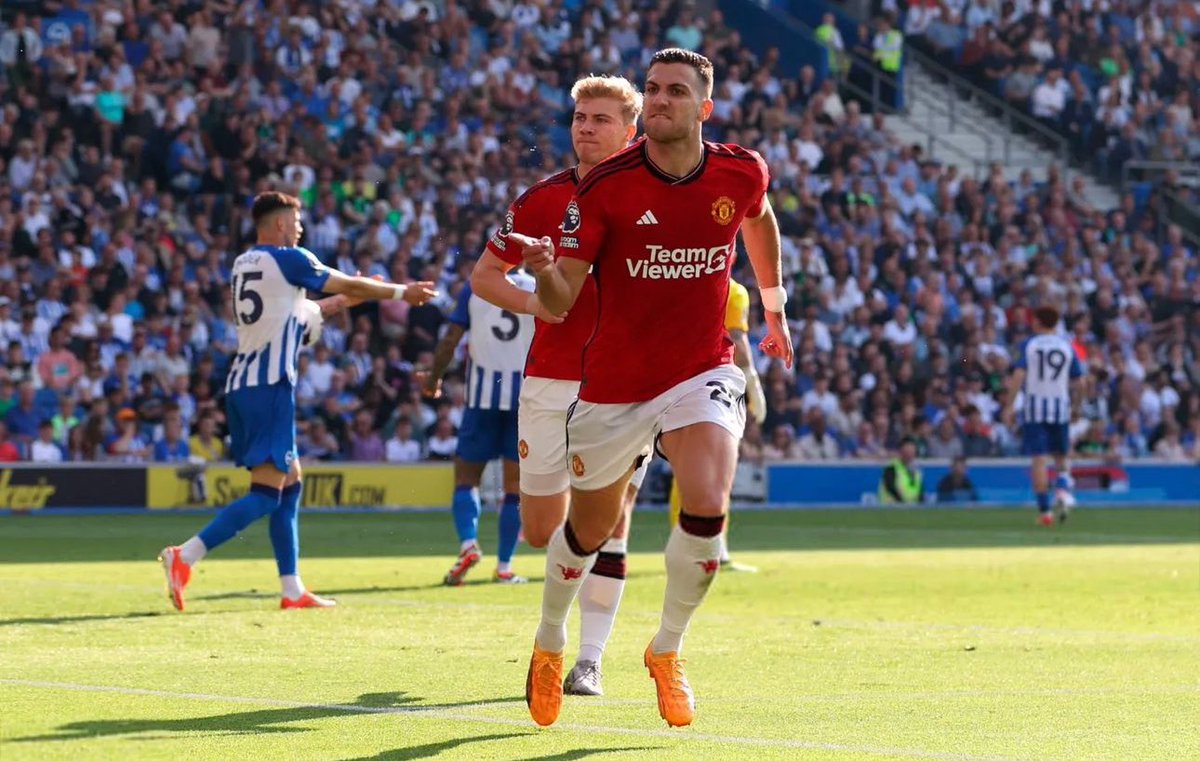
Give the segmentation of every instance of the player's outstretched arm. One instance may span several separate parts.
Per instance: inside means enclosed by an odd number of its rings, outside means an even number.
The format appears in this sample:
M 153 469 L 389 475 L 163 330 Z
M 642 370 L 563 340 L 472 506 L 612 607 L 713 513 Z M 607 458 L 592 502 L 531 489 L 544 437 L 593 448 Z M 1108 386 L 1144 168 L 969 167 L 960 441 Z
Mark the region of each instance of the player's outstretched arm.
M 514 266 L 501 259 L 490 251 L 485 251 L 472 272 L 471 287 L 475 294 L 498 307 L 519 314 L 530 314 L 548 323 L 561 323 L 566 316 L 552 314 L 542 305 L 535 293 L 531 293 L 516 286 L 506 275 Z
M 413 305 L 421 305 L 438 295 L 433 283 L 424 281 L 405 284 L 386 283 L 370 278 L 359 276 L 351 276 L 331 270 L 323 289 L 327 293 L 344 295 L 354 302 L 393 300 L 404 300 Z
M 560 315 L 566 313 L 574 304 L 582 288 L 591 265 L 584 260 L 566 257 L 556 260 L 553 242 L 547 237 L 536 239 L 517 233 L 511 233 L 507 238 L 522 247 L 522 255 L 527 265 L 536 277 L 538 286 L 537 295 L 542 304 L 552 313 Z
M 793 349 L 789 330 L 783 312 L 786 301 L 786 294 L 782 286 L 781 243 L 779 227 L 769 200 L 764 198 L 762 213 L 757 217 L 744 219 L 742 226 L 743 238 L 764 304 L 768 334 L 759 345 L 767 355 L 781 359 L 789 369 L 793 361 Z

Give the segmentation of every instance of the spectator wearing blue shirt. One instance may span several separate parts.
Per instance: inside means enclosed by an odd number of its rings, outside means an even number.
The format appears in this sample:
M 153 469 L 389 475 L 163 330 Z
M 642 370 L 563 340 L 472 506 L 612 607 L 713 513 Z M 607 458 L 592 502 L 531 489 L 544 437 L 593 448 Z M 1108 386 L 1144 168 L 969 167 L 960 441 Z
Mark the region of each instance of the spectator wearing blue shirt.
M 6 415 L 5 421 L 13 439 L 23 446 L 29 445 L 37 435 L 41 419 L 35 403 L 35 390 L 32 383 L 26 382 L 20 386 L 18 403 Z
M 187 462 L 189 458 L 189 448 L 188 443 L 183 437 L 183 425 L 179 413 L 169 413 L 165 420 L 163 430 L 163 438 L 154 445 L 154 461 L 162 463 L 176 463 Z

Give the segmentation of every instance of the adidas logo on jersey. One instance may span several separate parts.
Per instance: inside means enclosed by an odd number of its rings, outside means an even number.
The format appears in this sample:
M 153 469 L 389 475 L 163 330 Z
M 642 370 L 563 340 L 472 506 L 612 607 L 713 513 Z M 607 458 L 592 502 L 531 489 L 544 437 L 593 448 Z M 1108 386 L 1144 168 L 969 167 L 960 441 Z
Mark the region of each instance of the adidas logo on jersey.
M 636 223 L 638 225 L 657 225 L 658 221 L 652 211 L 646 210 Z

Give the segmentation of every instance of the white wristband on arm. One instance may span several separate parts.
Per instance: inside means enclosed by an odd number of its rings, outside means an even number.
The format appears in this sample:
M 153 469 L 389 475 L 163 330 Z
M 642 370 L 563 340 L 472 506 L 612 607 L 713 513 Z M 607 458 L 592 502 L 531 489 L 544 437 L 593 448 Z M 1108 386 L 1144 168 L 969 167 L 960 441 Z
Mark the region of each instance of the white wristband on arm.
M 403 284 L 393 284 L 393 292 L 390 298 L 392 300 L 401 300 L 404 298 L 407 288 L 407 286 Z
M 772 312 L 782 313 L 787 302 L 787 292 L 781 284 L 780 286 L 768 287 L 759 289 L 762 302 L 765 309 Z

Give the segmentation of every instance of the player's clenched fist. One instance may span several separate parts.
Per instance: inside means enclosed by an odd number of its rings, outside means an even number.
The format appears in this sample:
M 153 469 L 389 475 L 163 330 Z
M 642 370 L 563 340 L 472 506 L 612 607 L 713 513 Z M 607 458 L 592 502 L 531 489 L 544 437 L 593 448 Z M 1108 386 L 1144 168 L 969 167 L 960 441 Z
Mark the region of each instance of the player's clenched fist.
M 548 268 L 553 266 L 555 260 L 553 243 L 549 237 L 544 237 L 537 239 L 514 232 L 507 236 L 508 240 L 516 243 L 522 247 L 522 256 L 526 264 L 533 273 L 539 273 Z

